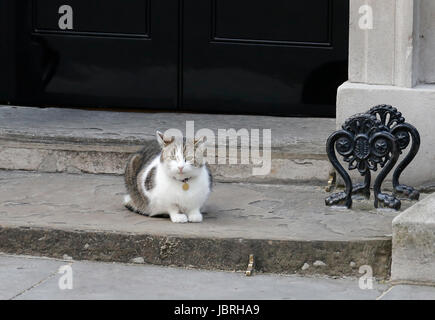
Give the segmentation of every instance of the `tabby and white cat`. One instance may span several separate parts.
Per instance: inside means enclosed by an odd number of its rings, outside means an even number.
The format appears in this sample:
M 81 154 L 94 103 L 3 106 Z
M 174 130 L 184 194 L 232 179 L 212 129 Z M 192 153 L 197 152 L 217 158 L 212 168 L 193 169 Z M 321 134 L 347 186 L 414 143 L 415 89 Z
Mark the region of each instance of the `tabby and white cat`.
M 169 214 L 171 221 L 176 223 L 195 222 L 200 222 L 204 219 L 200 210 L 211 190 L 212 182 L 212 176 L 208 167 L 205 163 L 202 156 L 204 149 L 205 137 L 191 142 L 185 139 L 166 139 L 162 133 L 157 130 L 156 135 L 159 144 L 149 144 L 142 151 L 131 156 L 127 164 L 125 172 L 125 182 L 128 193 L 124 199 L 124 205 L 130 210 L 140 214 L 152 216 L 156 215 Z M 189 143 L 191 147 L 187 147 Z

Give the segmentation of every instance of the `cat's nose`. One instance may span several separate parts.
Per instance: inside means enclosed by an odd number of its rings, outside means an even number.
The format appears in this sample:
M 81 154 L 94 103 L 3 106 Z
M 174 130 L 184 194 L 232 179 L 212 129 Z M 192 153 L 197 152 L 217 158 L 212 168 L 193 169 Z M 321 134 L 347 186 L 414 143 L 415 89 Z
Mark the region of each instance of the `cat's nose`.
M 182 171 L 184 167 L 185 166 L 178 166 L 179 172 L 182 173 Z

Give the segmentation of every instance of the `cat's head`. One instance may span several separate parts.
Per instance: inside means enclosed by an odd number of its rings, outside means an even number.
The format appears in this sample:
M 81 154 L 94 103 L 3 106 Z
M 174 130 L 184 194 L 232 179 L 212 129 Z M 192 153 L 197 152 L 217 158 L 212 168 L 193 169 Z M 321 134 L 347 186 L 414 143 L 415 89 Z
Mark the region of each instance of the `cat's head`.
M 204 159 L 203 155 L 206 137 L 202 137 L 198 139 L 190 140 L 185 138 L 167 137 L 161 132 L 157 131 L 156 134 L 157 140 L 162 149 L 160 160 L 168 175 L 176 179 L 181 180 L 194 177 L 199 175 L 204 164 Z

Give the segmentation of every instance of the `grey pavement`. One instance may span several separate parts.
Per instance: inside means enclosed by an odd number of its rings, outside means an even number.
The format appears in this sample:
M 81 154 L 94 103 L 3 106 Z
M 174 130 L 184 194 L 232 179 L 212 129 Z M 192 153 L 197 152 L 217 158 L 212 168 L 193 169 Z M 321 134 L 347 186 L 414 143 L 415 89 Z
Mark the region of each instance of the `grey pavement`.
M 0 254 L 0 299 L 150 299 L 154 300 L 165 299 L 183 299 L 192 300 L 209 299 L 213 300 L 228 299 L 305 299 L 309 300 L 328 299 L 435 299 L 435 287 L 398 285 L 394 286 L 384 283 L 374 282 L 372 289 L 359 289 L 358 278 L 331 278 L 316 276 L 305 277 L 294 275 L 255 274 L 248 278 L 242 273 L 188 269 L 142 265 L 63 260 L 24 256 L 13 256 Z M 61 289 L 59 282 L 66 277 L 66 273 L 59 272 L 59 268 L 66 265 L 70 267 L 72 289 Z
M 435 300 L 435 287 L 431 286 L 413 285 L 396 285 L 388 289 L 380 298 L 384 300 Z

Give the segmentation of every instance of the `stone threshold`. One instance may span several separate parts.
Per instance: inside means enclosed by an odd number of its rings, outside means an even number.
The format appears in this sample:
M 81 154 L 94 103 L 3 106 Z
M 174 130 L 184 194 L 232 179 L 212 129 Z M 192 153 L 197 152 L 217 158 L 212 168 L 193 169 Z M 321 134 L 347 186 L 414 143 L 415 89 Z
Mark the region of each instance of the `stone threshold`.
M 216 180 L 224 182 L 249 182 L 272 183 L 305 182 L 325 184 L 328 179 L 330 167 L 325 150 L 325 142 L 330 133 L 335 130 L 335 120 L 323 118 L 303 118 L 233 115 L 174 113 L 137 113 L 81 110 L 75 109 L 0 106 L 0 169 L 48 172 L 123 174 L 126 161 L 130 154 L 141 149 L 143 145 L 155 140 L 155 131 L 176 128 L 185 133 L 186 121 L 194 121 L 195 129 L 210 128 L 217 136 L 218 129 L 261 129 L 272 129 L 272 167 L 269 175 L 259 176 L 252 176 L 252 165 L 211 165 Z
M 122 177 L 111 175 L 33 173 L 20 171 L 0 171 L 0 252 L 62 258 L 66 255 L 77 260 L 89 260 L 123 262 L 141 261 L 154 264 L 225 270 L 246 270 L 250 253 L 255 256 L 255 270 L 261 272 L 360 276 L 359 266 L 368 265 L 372 267 L 374 276 L 381 279 L 389 278 L 391 265 L 392 235 L 391 222 L 398 212 L 372 209 L 372 201 L 356 201 L 353 210 L 324 206 L 324 198 L 327 194 L 322 188 L 314 185 L 274 185 L 243 183 L 216 183 L 210 198 L 203 210 L 205 214 L 203 223 L 174 224 L 165 218 L 151 218 L 132 213 L 123 207 L 122 198 L 125 191 Z M 403 210 L 414 203 L 403 202 Z

